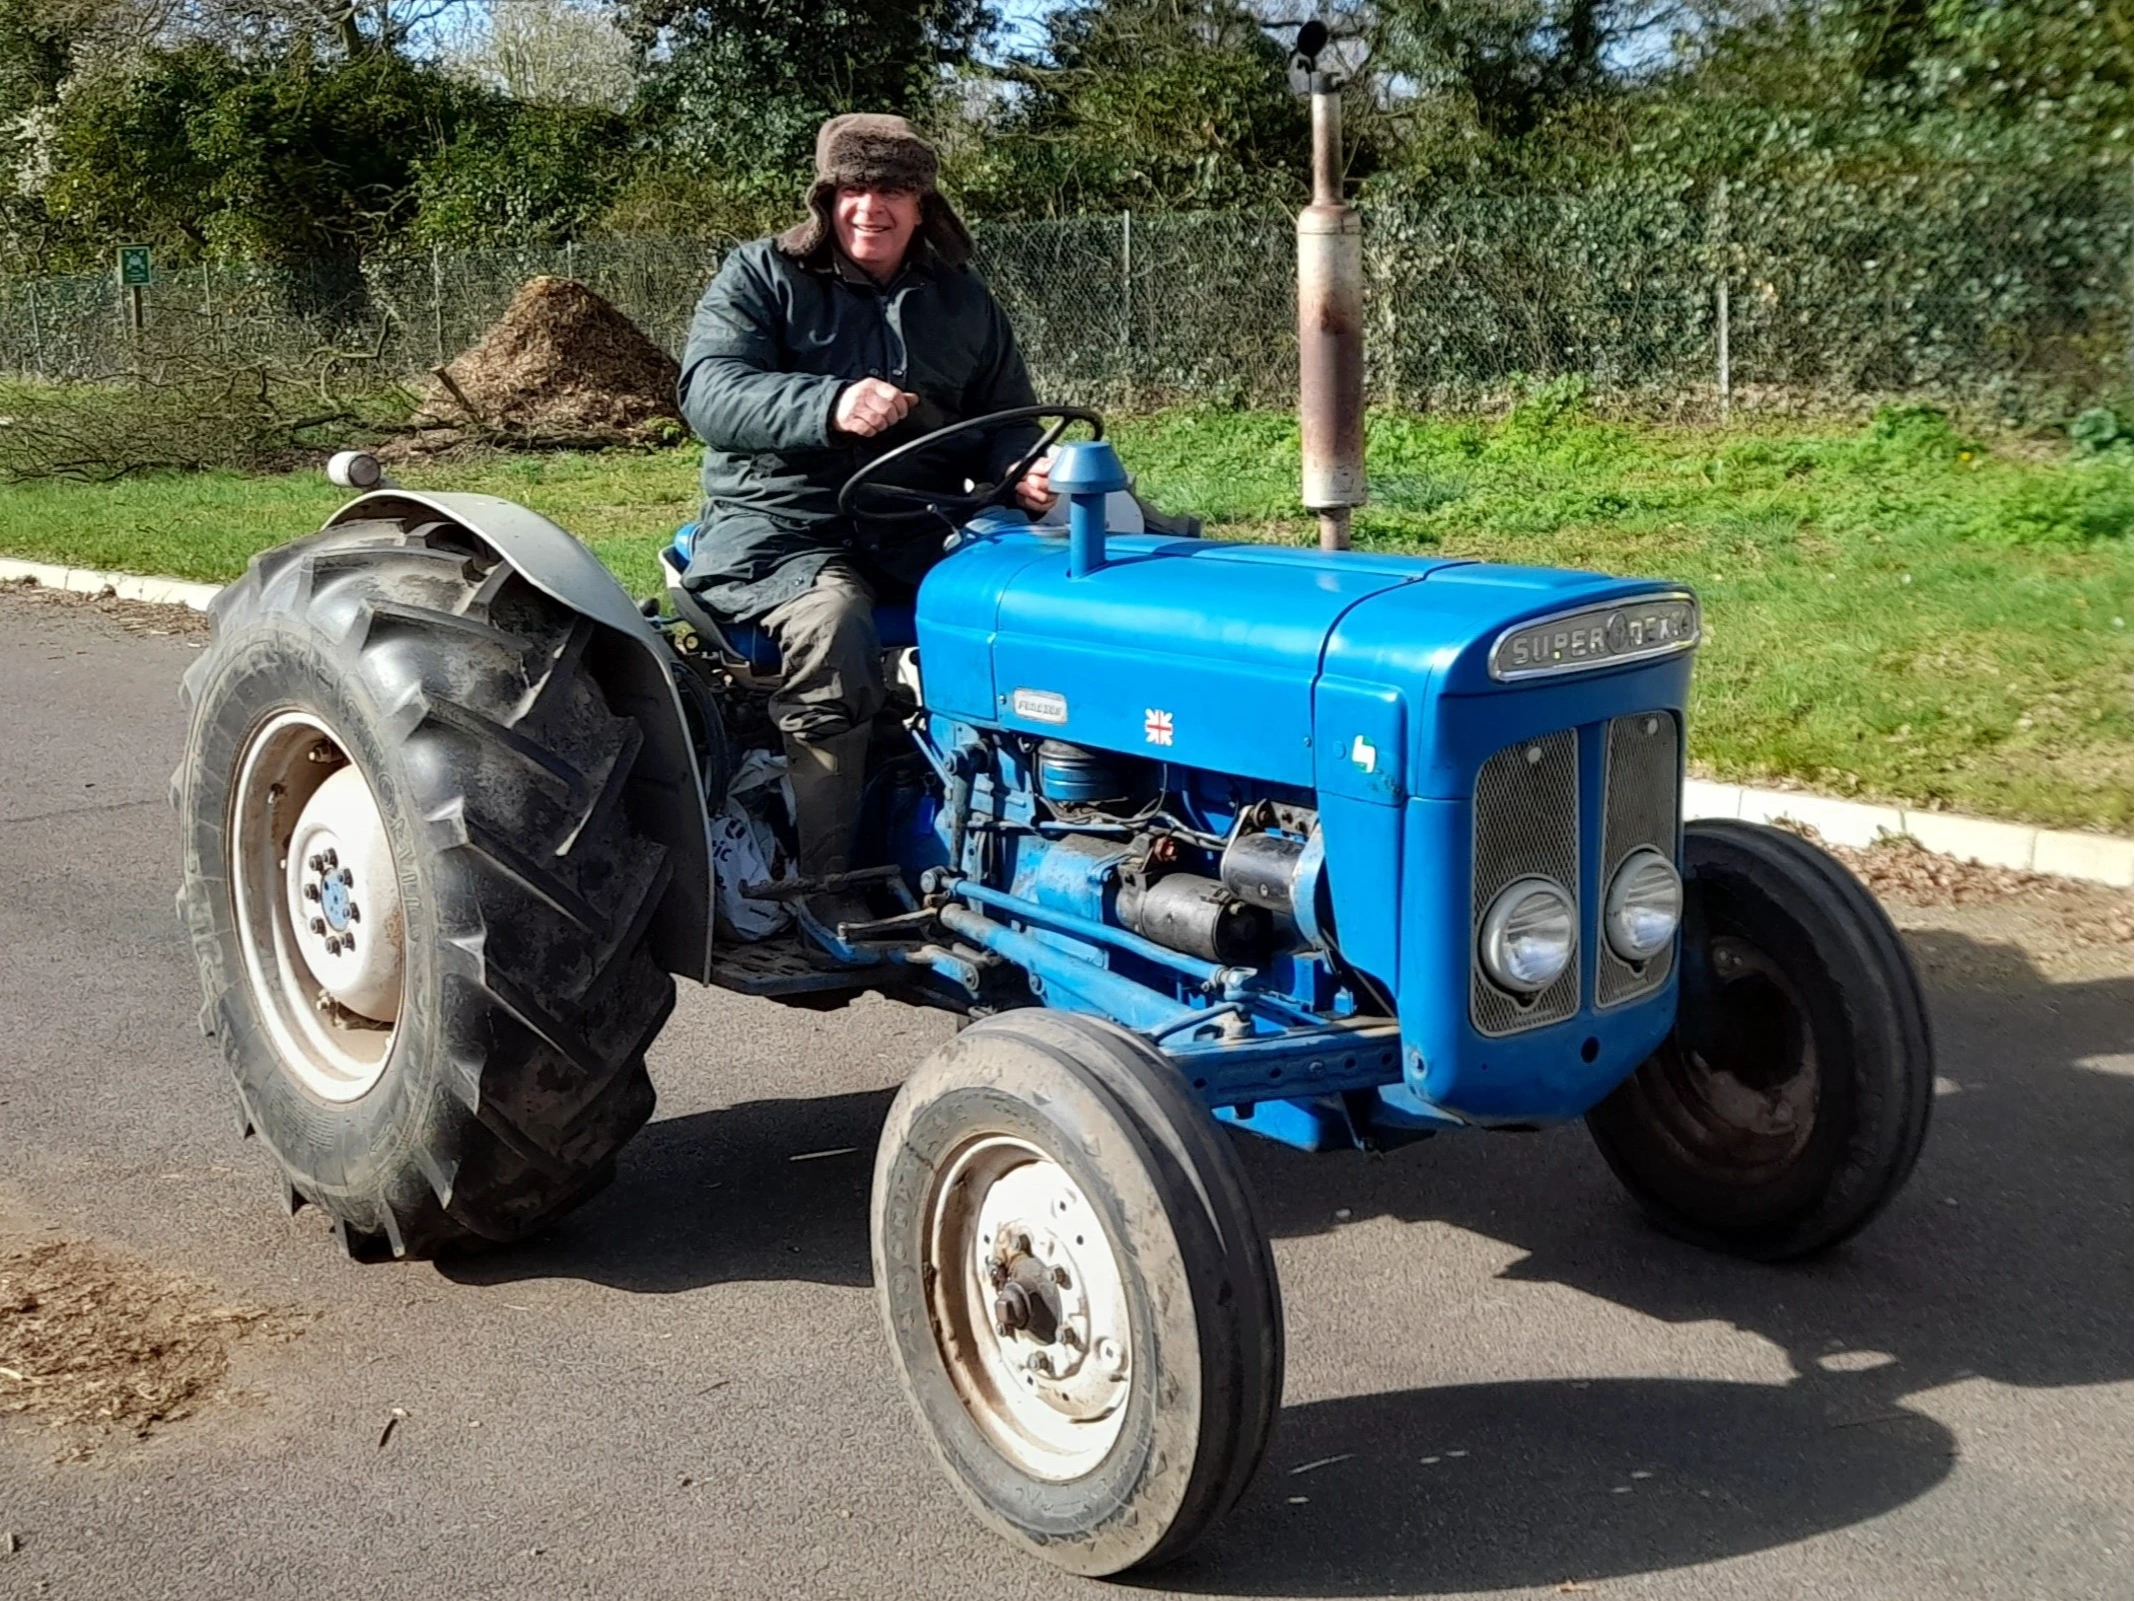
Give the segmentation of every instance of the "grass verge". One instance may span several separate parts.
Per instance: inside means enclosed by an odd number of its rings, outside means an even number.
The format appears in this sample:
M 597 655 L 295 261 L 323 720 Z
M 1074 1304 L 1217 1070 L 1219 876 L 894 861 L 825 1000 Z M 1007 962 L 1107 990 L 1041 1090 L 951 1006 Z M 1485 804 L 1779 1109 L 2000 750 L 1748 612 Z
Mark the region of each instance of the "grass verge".
M 1357 517 L 1358 545 L 1670 577 L 1693 583 L 1705 600 L 1708 628 L 1691 715 L 1692 756 L 1712 776 L 1747 782 L 1798 782 L 1831 792 L 2067 825 L 2125 829 L 2130 823 L 2130 458 L 2124 445 L 2090 457 L 1966 440 L 1932 412 L 1891 412 L 1864 429 L 1661 429 L 1603 423 L 1546 396 L 1497 421 L 1375 416 L 1370 441 L 1374 502 Z M 31 559 L 214 581 L 234 577 L 251 553 L 316 525 L 343 497 L 315 474 L 265 478 L 209 473 L 89 486 L 58 483 L 0 487 L 0 552 Z M 1297 509 L 1295 423 L 1279 414 L 1184 410 L 1119 420 L 1113 435 L 1147 495 L 1168 509 L 1198 512 L 1217 536 L 1307 542 L 1311 527 Z M 523 501 L 584 537 L 634 592 L 652 590 L 659 539 L 695 507 L 695 453 L 507 458 L 404 474 L 411 486 L 476 490 Z

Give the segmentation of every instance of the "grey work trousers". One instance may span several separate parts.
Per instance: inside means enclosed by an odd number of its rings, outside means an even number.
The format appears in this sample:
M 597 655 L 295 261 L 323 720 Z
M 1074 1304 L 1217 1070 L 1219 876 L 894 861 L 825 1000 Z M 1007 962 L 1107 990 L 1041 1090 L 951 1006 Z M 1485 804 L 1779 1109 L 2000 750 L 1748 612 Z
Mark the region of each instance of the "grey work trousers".
M 764 614 L 761 621 L 777 642 L 781 655 L 781 684 L 770 700 L 771 717 L 782 734 L 806 740 L 824 740 L 868 724 L 887 699 L 879 641 L 873 619 L 874 592 L 864 577 L 847 563 L 833 561 L 822 570 L 808 590 Z

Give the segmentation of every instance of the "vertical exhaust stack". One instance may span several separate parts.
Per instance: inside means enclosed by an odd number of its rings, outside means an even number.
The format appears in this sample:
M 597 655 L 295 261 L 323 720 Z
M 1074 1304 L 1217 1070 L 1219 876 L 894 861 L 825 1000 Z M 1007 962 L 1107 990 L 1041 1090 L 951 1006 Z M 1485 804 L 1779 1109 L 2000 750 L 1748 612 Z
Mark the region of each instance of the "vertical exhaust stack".
M 1343 199 L 1340 85 L 1333 73 L 1319 69 L 1318 59 L 1328 40 L 1325 26 L 1314 19 L 1299 29 L 1296 59 L 1307 75 L 1312 105 L 1312 201 L 1297 218 L 1302 502 L 1317 515 L 1322 549 L 1340 550 L 1349 548 L 1351 511 L 1367 501 L 1363 417 L 1362 241 L 1360 216 Z

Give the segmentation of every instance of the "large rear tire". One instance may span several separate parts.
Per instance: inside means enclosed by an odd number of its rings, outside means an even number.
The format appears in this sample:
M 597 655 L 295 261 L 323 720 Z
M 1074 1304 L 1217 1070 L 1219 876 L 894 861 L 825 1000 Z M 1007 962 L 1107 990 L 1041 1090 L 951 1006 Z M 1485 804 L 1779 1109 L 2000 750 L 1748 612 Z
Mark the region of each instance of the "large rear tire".
M 264 554 L 214 602 L 214 640 L 184 680 L 190 738 L 172 787 L 185 838 L 179 912 L 192 938 L 203 986 L 202 1030 L 220 1039 L 247 1134 L 256 1134 L 282 1164 L 289 1203 L 321 1206 L 355 1257 L 428 1256 L 514 1240 L 548 1223 L 609 1181 L 617 1153 L 654 1108 L 643 1054 L 673 1006 L 673 981 L 649 953 L 648 928 L 670 872 L 663 850 L 632 827 L 622 796 L 642 741 L 636 723 L 613 712 L 585 660 L 594 625 L 541 595 L 484 547 L 453 525 L 370 522 L 337 527 Z
M 1014 1544 L 1070 1572 L 1100 1577 L 1179 1556 L 1238 1500 L 1263 1459 L 1282 1390 L 1283 1330 L 1274 1265 L 1232 1149 L 1170 1063 L 1147 1043 L 1106 1022 L 1051 1011 L 1021 1010 L 980 1020 L 937 1051 L 904 1086 L 892 1107 L 877 1156 L 871 1217 L 875 1278 L 891 1349 L 905 1390 L 937 1459 L 978 1518 Z
M 1707 821 L 1686 826 L 1682 996 L 1676 1030 L 1641 1068 L 1588 1115 L 1589 1128 L 1611 1168 L 1653 1219 L 1668 1232 L 1710 1247 L 1767 1261 L 1802 1256 L 1831 1246 L 1863 1228 L 1904 1185 L 1924 1142 L 1932 1104 L 1934 1061 L 1927 1007 L 1914 969 L 1895 928 L 1863 886 L 1829 855 L 1789 832 L 1739 821 Z

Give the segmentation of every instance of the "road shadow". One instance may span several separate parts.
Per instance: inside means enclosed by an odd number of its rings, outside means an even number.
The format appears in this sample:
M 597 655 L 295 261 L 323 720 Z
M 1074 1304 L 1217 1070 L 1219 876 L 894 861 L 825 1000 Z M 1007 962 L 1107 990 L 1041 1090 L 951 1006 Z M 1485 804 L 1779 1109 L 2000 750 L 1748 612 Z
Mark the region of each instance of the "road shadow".
M 1660 1378 L 1446 1386 L 1312 1403 L 1284 1410 L 1273 1457 L 1239 1508 L 1183 1561 L 1148 1576 L 1148 1586 L 1189 1593 L 1339 1596 L 1396 1593 L 1449 1593 L 1553 1586 L 1690 1566 L 1768 1549 L 1860 1523 L 1924 1495 L 1949 1473 L 1956 1445 L 1932 1419 L 1864 1404 L 1848 1385 L 1809 1381 L 1780 1386 Z
M 1905 1190 L 1862 1234 L 1816 1259 L 1778 1266 L 1740 1262 L 1673 1241 L 1646 1224 L 1578 1125 L 1531 1135 L 1439 1139 L 1381 1157 L 1313 1158 L 1260 1143 L 1240 1147 L 1270 1232 L 1300 1238 L 1372 1217 L 1456 1227 L 1508 1243 L 1524 1253 L 1502 1276 L 1562 1284 L 1670 1323 L 1723 1319 L 1783 1347 L 1803 1375 L 1879 1353 L 1894 1359 L 1884 1382 L 1892 1397 L 1973 1376 L 2020 1386 L 2066 1386 L 2125 1380 L 2131 1375 L 2131 1189 L 2135 1189 L 2135 1105 L 2127 1075 L 2088 1064 L 2128 1052 L 2135 985 L 2126 977 L 2056 985 L 2037 973 L 2018 951 L 1946 933 L 1912 936 L 1925 969 L 1966 975 L 1966 982 L 1931 993 L 1941 1082 L 1923 1155 Z
M 440 1262 L 439 1270 L 459 1283 L 485 1285 L 549 1278 L 582 1279 L 629 1291 L 660 1294 L 737 1281 L 793 1280 L 859 1288 L 871 1284 L 867 1207 L 876 1143 L 895 1091 L 886 1089 L 827 1097 L 762 1100 L 650 1123 L 626 1150 L 612 1186 L 553 1230 L 526 1245 L 488 1255 Z

